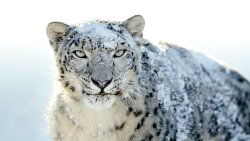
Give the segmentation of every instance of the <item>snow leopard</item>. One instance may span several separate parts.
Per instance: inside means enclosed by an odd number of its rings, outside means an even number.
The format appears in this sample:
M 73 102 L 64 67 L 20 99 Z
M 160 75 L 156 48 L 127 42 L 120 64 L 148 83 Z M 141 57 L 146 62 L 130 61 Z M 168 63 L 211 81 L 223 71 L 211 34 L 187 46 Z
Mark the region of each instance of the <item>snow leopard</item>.
M 220 64 L 199 52 L 192 51 L 182 47 L 168 43 L 162 43 L 158 46 L 143 38 L 143 33 L 145 21 L 142 15 L 136 15 L 124 21 L 116 21 L 92 20 L 73 25 L 69 25 L 61 22 L 52 22 L 48 24 L 46 32 L 55 57 L 56 77 L 55 91 L 52 98 L 49 113 L 49 118 L 51 137 L 53 141 L 207 141 L 250 140 L 250 82 L 236 71 Z

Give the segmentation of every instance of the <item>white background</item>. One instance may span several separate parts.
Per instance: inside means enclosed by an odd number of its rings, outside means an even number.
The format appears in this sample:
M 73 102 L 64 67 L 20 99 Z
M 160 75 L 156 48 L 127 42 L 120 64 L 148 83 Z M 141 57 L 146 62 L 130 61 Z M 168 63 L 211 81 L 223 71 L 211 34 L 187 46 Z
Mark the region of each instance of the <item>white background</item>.
M 136 14 L 142 14 L 146 21 L 146 25 L 144 33 L 144 37 L 156 43 L 160 40 L 164 40 L 181 46 L 205 52 L 209 55 L 225 65 L 237 70 L 250 80 L 250 3 L 246 0 L 182 0 L 156 0 L 152 1 L 142 0 L 126 0 L 122 1 L 116 0 L 88 0 L 71 0 L 67 1 L 59 0 L 8 0 L 0 2 L 0 97 L 0 141 L 12 141 L 16 140 L 25 141 L 44 141 L 49 140 L 49 136 L 45 119 L 46 107 L 51 96 L 53 75 L 52 59 L 53 53 L 49 45 L 45 32 L 47 24 L 52 21 L 61 21 L 69 24 L 73 24 L 85 20 L 93 19 L 124 20 Z

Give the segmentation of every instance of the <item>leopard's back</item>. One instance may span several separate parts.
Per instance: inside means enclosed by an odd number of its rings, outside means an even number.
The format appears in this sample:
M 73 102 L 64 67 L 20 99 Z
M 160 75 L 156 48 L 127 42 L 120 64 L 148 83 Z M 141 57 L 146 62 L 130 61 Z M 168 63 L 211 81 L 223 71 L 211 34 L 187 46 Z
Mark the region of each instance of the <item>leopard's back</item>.
M 144 44 L 142 51 L 142 72 L 139 77 L 142 86 L 154 92 L 157 98 L 157 102 L 162 105 L 172 119 L 175 132 L 170 136 L 178 140 L 249 140 L 250 126 L 250 82 L 235 71 L 225 67 L 207 57 L 203 54 L 170 44 L 167 43 L 162 45 L 161 49 L 150 44 Z

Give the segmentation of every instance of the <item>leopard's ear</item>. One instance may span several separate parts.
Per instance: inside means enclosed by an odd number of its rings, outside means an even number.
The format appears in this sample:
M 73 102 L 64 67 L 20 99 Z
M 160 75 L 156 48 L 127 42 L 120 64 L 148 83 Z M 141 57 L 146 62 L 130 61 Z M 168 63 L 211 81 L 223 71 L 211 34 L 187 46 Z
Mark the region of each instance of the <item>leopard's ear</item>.
M 140 15 L 136 15 L 132 17 L 123 22 L 123 24 L 128 31 L 134 36 L 142 36 L 143 30 L 145 25 L 145 21 L 143 17 Z
M 48 24 L 46 31 L 48 37 L 51 45 L 56 51 L 56 45 L 57 47 L 56 43 L 57 44 L 63 40 L 63 38 L 66 34 L 67 28 L 68 30 L 69 25 L 59 22 L 52 22 Z

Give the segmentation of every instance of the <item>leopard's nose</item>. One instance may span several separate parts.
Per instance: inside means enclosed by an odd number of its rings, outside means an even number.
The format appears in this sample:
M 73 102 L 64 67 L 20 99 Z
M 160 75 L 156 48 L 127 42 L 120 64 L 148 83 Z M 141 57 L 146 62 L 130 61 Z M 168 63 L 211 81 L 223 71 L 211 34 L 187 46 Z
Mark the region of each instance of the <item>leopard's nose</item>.
M 112 78 L 109 80 L 98 80 L 91 78 L 92 82 L 98 87 L 102 90 L 110 84 L 112 80 Z

